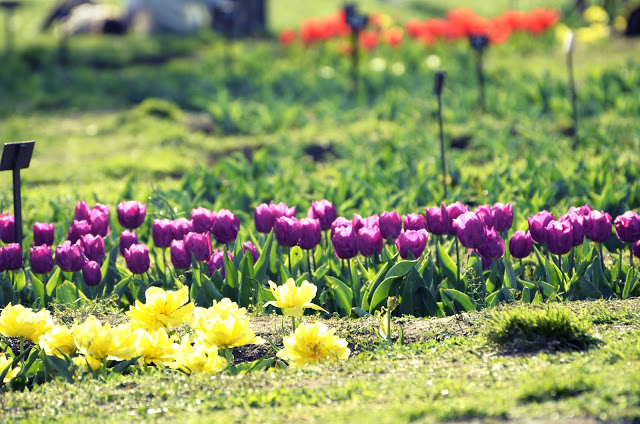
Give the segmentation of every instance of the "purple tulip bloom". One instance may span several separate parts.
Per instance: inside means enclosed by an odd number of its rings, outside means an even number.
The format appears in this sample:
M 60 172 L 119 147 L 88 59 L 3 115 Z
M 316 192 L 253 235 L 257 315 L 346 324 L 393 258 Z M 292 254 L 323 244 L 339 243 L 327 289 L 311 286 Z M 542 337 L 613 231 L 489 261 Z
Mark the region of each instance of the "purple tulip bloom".
M 119 250 L 120 254 L 124 256 L 126 249 L 135 244 L 138 244 L 138 240 L 136 232 L 132 232 L 125 230 L 121 234 L 119 240 Z
M 384 241 L 381 235 L 380 229 L 376 227 L 368 228 L 370 227 L 366 227 L 358 230 L 358 238 L 357 242 L 359 251 L 364 257 L 369 257 L 373 256 L 375 252 L 381 253 L 384 245 Z
M 428 239 L 428 233 L 424 230 L 413 231 L 412 229 L 401 233 L 400 236 L 396 239 L 395 243 L 399 251 L 400 256 L 404 259 L 408 259 L 408 253 L 411 252 L 415 258 L 419 258 L 422 254 L 426 246 Z
M 107 237 L 110 231 L 109 220 L 109 214 L 101 209 L 94 208 L 91 212 L 90 219 L 90 233 L 96 236 L 99 235 L 104 238 Z
M 585 217 L 589 215 L 589 214 L 592 210 L 591 206 L 587 204 L 584 205 L 579 207 L 571 207 L 569 211 L 569 213 L 574 212 L 577 214 Z
M 212 251 L 211 242 L 209 237 L 209 233 L 202 234 L 194 232 L 191 232 L 186 235 L 184 239 L 184 245 L 188 255 L 191 257 L 192 254 L 197 261 L 206 261 L 211 255 Z
M 149 270 L 150 264 L 150 259 L 148 249 L 146 245 L 142 244 L 133 244 L 126 250 L 124 255 L 127 267 L 134 274 L 143 274 Z
M 185 218 L 178 218 L 172 221 L 173 231 L 173 236 L 175 240 L 183 240 L 184 238 L 189 232 L 193 232 L 193 225 L 191 221 Z
M 384 240 L 388 240 L 389 236 L 394 239 L 398 238 L 402 230 L 402 221 L 399 214 L 395 211 L 388 212 L 384 211 L 380 216 L 379 223 L 381 235 Z
M 254 221 L 256 229 L 258 232 L 266 234 L 270 233 L 274 226 L 276 218 L 276 212 L 274 204 L 267 205 L 265 202 L 255 208 L 254 215 Z
M 607 241 L 611 237 L 612 219 L 608 213 L 599 211 L 591 211 L 585 219 L 585 234 L 587 238 L 595 242 L 602 243 Z
M 214 251 L 207 262 L 206 261 L 209 271 L 209 275 L 212 276 L 216 270 L 219 270 L 223 279 L 226 278 L 226 270 L 224 264 L 224 251 L 221 249 L 219 249 Z M 231 252 L 227 251 L 227 256 L 231 262 L 233 259 Z
M 510 229 L 512 225 L 513 221 L 513 209 L 511 203 L 508 203 L 505 205 L 501 203 L 495 203 L 492 208 L 491 211 L 493 218 L 494 227 L 498 232 L 502 232 Z
M 282 217 L 286 217 L 291 218 L 295 217 L 296 211 L 296 206 L 290 207 L 288 207 L 285 203 L 281 202 L 280 202 L 276 205 L 271 202 L 270 201 L 270 205 L 272 205 L 275 211 L 275 213 L 276 219 Z
M 639 241 L 632 243 L 632 252 L 635 257 L 640 258 L 640 241 Z
M 440 207 L 431 207 L 426 209 L 426 230 L 430 233 L 438 236 L 442 235 L 447 234 L 444 227 L 442 219 L 442 211 Z
M 82 201 L 80 201 L 76 206 L 75 211 L 74 220 L 81 221 L 88 221 L 90 220 L 91 210 L 86 202 Z
M 88 260 L 100 263 L 106 256 L 105 251 L 105 246 L 103 238 L 100 236 L 94 236 L 90 234 L 87 234 L 82 236 L 80 240 L 80 244 L 83 250 L 84 255 Z
M 180 240 L 172 240 L 170 247 L 170 258 L 174 268 L 179 269 L 186 269 L 190 268 L 192 263 L 190 255 L 188 254 L 184 244 L 184 241 Z
M 54 225 L 50 223 L 42 223 L 36 222 L 33 226 L 33 242 L 34 246 L 46 245 L 47 246 L 52 246 L 54 242 Z
M 490 229 L 494 227 L 494 220 L 491 207 L 488 205 L 482 205 L 477 207 L 475 213 L 480 219 L 485 227 L 485 228 Z
M 15 217 L 12 215 L 5 215 L 0 218 L 0 240 L 5 243 L 16 243 L 15 226 Z
M 237 217 L 231 211 L 222 208 L 217 214 L 217 217 L 212 227 L 212 234 L 214 238 L 218 243 L 225 244 L 231 243 L 236 240 L 240 227 L 240 223 Z
M 545 229 L 548 223 L 555 220 L 555 216 L 549 212 L 544 210 L 531 217 L 528 218 L 529 228 L 529 232 L 534 242 L 541 244 L 545 244 Z
M 54 266 L 53 253 L 50 247 L 44 244 L 30 248 L 30 259 L 31 269 L 34 273 L 41 274 L 46 274 L 52 271 Z
M 16 243 L 11 243 L 1 248 L 2 259 L 3 261 L 3 265 L 6 270 L 14 271 L 22 268 L 23 264 L 22 253 L 20 245 Z
M 91 226 L 89 222 L 84 220 L 82 221 L 74 221 L 70 227 L 67 234 L 67 239 L 73 244 L 80 240 L 83 235 L 90 234 L 91 230 Z
M 337 212 L 335 207 L 332 203 L 325 199 L 318 201 L 313 201 L 308 211 L 308 217 L 317 219 L 320 223 L 321 230 L 324 231 L 331 229 L 331 225 L 337 217 Z
M 426 223 L 424 215 L 419 214 L 411 213 L 413 214 L 408 214 L 403 217 L 404 230 L 412 230 L 416 231 L 426 229 Z
M 202 234 L 210 232 L 214 222 L 217 217 L 217 214 L 205 208 L 200 207 L 192 210 L 190 215 L 193 228 L 193 232 Z
M 469 249 L 468 251 L 468 255 L 470 258 L 473 253 L 477 254 L 480 259 L 481 259 L 482 269 L 486 270 L 490 269 L 491 265 L 493 264 L 494 260 L 486 257 L 481 253 L 479 249 Z
M 336 229 L 340 227 L 352 226 L 352 221 L 349 220 L 344 217 L 337 217 L 332 224 L 331 229 L 331 231 L 332 237 L 335 232 Z
M 55 256 L 56 262 L 63 272 L 76 272 L 81 271 L 85 261 L 81 246 L 77 243 L 73 244 L 68 240 L 57 247 Z
M 628 211 L 617 217 L 614 222 L 617 236 L 624 243 L 633 243 L 640 240 L 640 215 L 632 211 Z
M 380 224 L 380 220 L 378 215 L 373 215 L 363 219 L 364 227 L 367 228 L 379 228 Z
M 572 246 L 577 246 L 581 245 L 584 241 L 584 223 L 585 217 L 574 212 L 570 211 L 570 212 L 560 217 L 559 222 L 570 222 L 572 229 Z
M 274 226 L 274 230 L 277 242 L 282 246 L 289 247 L 296 246 L 301 236 L 301 226 L 299 221 L 295 218 L 284 217 L 277 218 Z
M 250 254 L 254 264 L 256 264 L 259 258 L 259 253 L 256 247 L 252 242 L 248 241 L 242 244 L 242 249 L 244 254 L 246 255 L 248 250 Z
M 558 255 L 563 255 L 567 253 L 571 250 L 573 238 L 571 223 L 567 221 L 562 222 L 554 220 L 548 223 L 545 229 L 545 237 L 546 245 L 550 253 Z
M 480 218 L 474 212 L 465 212 L 453 220 L 453 225 L 456 230 L 457 237 L 459 238 L 462 245 L 467 248 L 480 248 L 485 242 L 486 237 L 483 224 Z
M 453 221 L 457 218 L 464 213 L 468 212 L 468 207 L 463 204 L 459 201 L 458 201 L 446 207 L 444 203 L 441 203 L 441 210 L 442 220 L 443 226 L 447 234 L 452 235 L 457 235 L 457 231 L 454 227 Z
M 485 229 L 485 241 L 483 245 L 476 249 L 482 257 L 488 259 L 492 261 L 503 257 L 505 253 L 505 243 L 503 239 L 499 236 L 495 228 Z
M 305 250 L 309 250 L 315 248 L 321 242 L 322 238 L 322 233 L 319 221 L 317 219 L 309 218 L 304 218 L 299 221 L 300 229 L 300 236 L 298 244 L 301 248 Z
M 155 246 L 159 248 L 165 248 L 170 247 L 171 243 L 174 239 L 175 232 L 175 228 L 172 221 L 169 219 L 155 219 L 152 224 L 152 236 Z
M 533 239 L 529 232 L 519 230 L 512 236 L 509 242 L 509 249 L 511 256 L 520 259 L 524 258 L 530 255 L 532 251 L 533 247 Z
M 358 243 L 357 234 L 352 226 L 346 226 L 344 227 L 337 227 L 332 237 L 332 244 L 337 257 L 341 259 L 350 259 L 358 255 Z
M 363 218 L 358 214 L 354 213 L 353 215 L 352 226 L 354 227 L 354 231 L 357 233 L 358 230 L 365 227 L 365 224 Z
M 124 228 L 131 230 L 140 227 L 144 222 L 146 215 L 146 205 L 136 201 L 123 201 L 117 205 L 117 214 L 120 225 Z
M 83 265 L 82 272 L 84 283 L 88 286 L 95 286 L 99 285 L 102 280 L 102 275 L 100 267 L 98 263 L 94 261 L 88 261 Z

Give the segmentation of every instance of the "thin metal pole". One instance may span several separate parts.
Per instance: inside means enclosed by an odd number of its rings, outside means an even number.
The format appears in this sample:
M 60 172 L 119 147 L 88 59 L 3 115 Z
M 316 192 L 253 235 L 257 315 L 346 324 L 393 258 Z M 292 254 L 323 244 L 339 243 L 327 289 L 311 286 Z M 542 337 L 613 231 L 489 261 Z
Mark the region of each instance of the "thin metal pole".
M 573 138 L 573 149 L 577 148 L 579 140 L 578 121 L 577 102 L 577 98 L 575 82 L 574 74 L 573 57 L 573 49 L 569 49 L 567 53 L 567 64 L 569 81 L 570 89 L 570 94 L 572 109 L 572 116 L 574 125 Z
M 445 80 L 447 74 L 443 71 L 436 72 L 435 78 L 434 93 L 436 94 L 438 102 L 438 111 L 439 133 L 440 138 L 441 158 L 441 168 L 442 172 L 443 184 L 444 197 L 447 197 L 446 165 L 445 154 L 445 148 L 443 128 L 442 109 L 442 100 L 441 98 Z
M 477 74 L 479 83 L 479 100 L 478 98 L 479 105 L 482 111 L 486 111 L 485 90 L 485 81 L 483 67 L 483 51 L 479 51 L 477 54 L 476 69 Z
M 22 250 L 22 227 L 21 204 L 21 191 L 20 174 L 20 170 L 17 164 L 13 170 L 13 192 L 14 208 L 15 230 L 15 241 L 19 244 Z

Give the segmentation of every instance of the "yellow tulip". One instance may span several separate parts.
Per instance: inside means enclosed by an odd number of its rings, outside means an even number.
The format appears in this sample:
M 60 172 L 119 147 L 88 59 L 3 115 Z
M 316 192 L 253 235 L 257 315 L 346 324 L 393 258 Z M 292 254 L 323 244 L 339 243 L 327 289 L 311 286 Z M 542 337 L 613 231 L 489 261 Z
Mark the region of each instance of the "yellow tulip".
M 32 308 L 26 308 L 21 305 L 13 305 L 10 303 L 0 312 L 0 333 L 7 337 L 17 337 L 29 340 L 35 343 L 39 343 L 41 337 L 46 333 L 53 328 L 54 324 L 49 310 L 42 310 L 38 312 L 33 312 Z
M 126 360 L 137 356 L 138 350 L 136 344 L 137 336 L 133 329 L 128 325 L 121 325 L 112 329 L 109 323 L 101 324 L 96 317 L 90 316 L 83 324 L 76 327 L 73 332 L 75 343 L 79 352 L 89 358 L 102 362 L 107 359 L 112 360 Z
M 146 302 L 144 304 L 137 300 L 134 307 L 130 308 L 125 314 L 131 318 L 131 325 L 136 329 L 140 328 L 149 331 L 153 331 L 163 328 L 169 330 L 189 321 L 193 313 L 194 305 L 189 299 L 188 288 L 185 286 L 177 291 L 166 291 L 157 287 L 151 287 L 145 291 Z
M 153 363 L 158 367 L 174 360 L 173 353 L 173 344 L 174 340 L 173 337 L 169 337 L 165 329 L 163 328 L 153 332 L 149 332 L 140 329 L 136 330 L 137 338 L 138 355 L 142 355 L 139 359 L 140 364 L 144 363 L 148 364 Z
M 249 319 L 246 315 L 246 308 L 239 308 L 236 303 L 225 298 L 218 302 L 214 301 L 213 306 L 207 309 L 201 308 L 195 308 L 192 326 L 196 333 L 197 337 L 197 341 L 208 346 L 215 346 L 219 349 L 237 347 L 249 344 L 260 344 L 265 342 L 260 337 L 256 337 L 253 331 L 249 329 Z
M 303 281 L 300 287 L 297 287 L 294 280 L 290 277 L 285 284 L 279 287 L 275 285 L 272 281 L 269 281 L 270 288 L 276 300 L 265 303 L 264 307 L 271 305 L 275 306 L 281 309 L 284 315 L 291 316 L 297 318 L 301 318 L 305 308 L 313 308 L 311 309 L 327 311 L 311 302 L 315 298 L 317 287 L 307 281 Z
M 608 22 L 609 18 L 608 13 L 601 7 L 593 5 L 587 8 L 583 13 L 583 17 L 588 23 L 592 24 L 596 23 L 600 24 L 604 24 Z
M 284 348 L 277 353 L 278 357 L 288 360 L 294 366 L 300 366 L 311 363 L 327 360 L 337 361 L 340 360 L 347 360 L 350 354 L 350 350 L 347 346 L 346 340 L 340 338 L 334 334 L 335 330 L 329 330 L 326 325 L 320 322 L 313 324 L 301 324 L 296 331 L 283 339 Z
M 174 350 L 175 362 L 168 364 L 170 367 L 179 369 L 187 373 L 198 373 L 215 374 L 224 370 L 227 366 L 227 360 L 218 355 L 218 349 L 214 346 L 206 346 L 198 343 L 192 345 L 187 334 L 185 335 L 180 344 L 173 344 Z
M 2 355 L 0 357 L 0 374 L 2 374 L 6 369 L 10 367 L 13 360 L 13 358 Z M 20 371 L 22 367 L 17 367 L 8 371 L 3 380 L 3 383 L 8 383 L 14 378 L 15 378 Z
M 40 339 L 40 345 L 47 355 L 54 355 L 60 357 L 64 357 L 63 353 L 69 355 L 76 350 L 76 347 L 73 335 L 73 330 L 63 325 L 56 325 Z

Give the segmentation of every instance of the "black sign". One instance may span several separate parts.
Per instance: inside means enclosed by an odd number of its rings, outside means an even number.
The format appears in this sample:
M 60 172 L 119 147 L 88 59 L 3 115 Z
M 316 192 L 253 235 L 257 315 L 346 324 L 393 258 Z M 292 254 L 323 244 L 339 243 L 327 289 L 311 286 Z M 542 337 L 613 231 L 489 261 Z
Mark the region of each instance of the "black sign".
M 489 40 L 487 36 L 485 35 L 473 35 L 469 37 L 470 44 L 473 49 L 480 52 L 484 50 L 488 45 L 489 44 Z

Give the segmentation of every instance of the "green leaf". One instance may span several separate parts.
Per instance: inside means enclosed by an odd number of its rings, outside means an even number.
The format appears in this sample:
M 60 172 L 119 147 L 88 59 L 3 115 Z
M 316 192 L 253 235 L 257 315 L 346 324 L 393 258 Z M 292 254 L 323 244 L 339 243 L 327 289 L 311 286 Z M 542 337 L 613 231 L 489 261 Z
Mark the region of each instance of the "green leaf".
M 114 367 L 110 368 L 110 372 L 113 373 L 121 374 L 122 373 L 128 368 L 132 365 L 136 363 L 141 356 L 137 356 L 135 357 L 125 361 L 120 362 L 116 365 Z
M 438 243 L 438 251 L 440 256 L 441 270 L 440 270 L 450 283 L 456 287 L 460 288 L 459 280 L 457 282 L 457 267 L 449 255 L 442 246 Z
M 44 299 L 45 287 L 41 280 L 32 272 L 30 272 L 33 286 L 36 297 L 36 298 L 43 299 L 44 302 Z
M 277 358 L 275 356 L 270 358 L 261 358 L 254 361 L 250 362 L 243 363 L 232 367 L 231 370 L 232 375 L 243 375 L 247 373 L 261 370 L 269 368 L 273 365 Z
M 369 313 L 373 313 L 374 311 L 379 310 L 382 306 L 386 305 L 387 298 L 394 295 L 398 294 L 396 293 L 401 284 L 403 277 L 392 277 L 390 278 L 386 278 L 378 287 L 373 294 L 369 309 Z
M 414 260 L 410 261 L 408 260 L 403 260 L 394 265 L 385 276 L 385 280 L 387 279 L 394 278 L 403 277 L 409 273 L 414 267 L 418 262 L 418 260 Z
M 630 268 L 627 273 L 625 283 L 622 294 L 622 299 L 626 299 L 630 297 L 633 284 L 635 280 L 635 275 L 633 268 Z
M 71 305 L 77 302 L 78 299 L 82 298 L 86 299 L 83 293 L 78 291 L 75 285 L 68 281 L 66 281 L 56 288 L 56 298 L 59 303 L 67 305 Z
M 338 304 L 341 310 L 341 316 L 349 316 L 352 307 L 353 297 L 353 292 L 345 283 L 338 279 L 334 277 L 328 276 L 324 276 L 327 283 L 327 287 L 332 290 L 338 302 Z
M 420 287 L 417 293 L 420 295 L 422 302 L 431 316 L 436 317 L 444 317 L 444 312 L 429 289 Z M 414 304 L 417 302 L 414 298 Z
M 443 293 L 453 303 L 456 312 L 460 312 L 462 310 L 468 312 L 477 310 L 477 306 L 469 296 L 463 293 L 453 289 L 441 289 L 441 297 L 444 299 Z
M 26 284 L 26 277 L 23 269 L 19 269 L 18 271 L 13 271 L 14 273 L 14 281 L 15 291 L 20 292 L 25 288 Z
M 370 302 L 374 292 L 377 288 L 382 282 L 386 273 L 390 266 L 390 262 L 386 262 L 378 272 L 372 281 L 368 285 L 362 300 L 361 308 L 365 310 L 369 310 Z
M 55 291 L 61 280 L 61 270 L 60 268 L 56 268 L 56 269 L 53 273 L 49 278 L 46 284 L 46 286 L 47 296 L 51 297 Z
M 56 371 L 58 375 L 62 376 L 65 380 L 69 382 L 73 382 L 73 375 L 69 368 L 69 363 L 63 359 L 56 356 L 44 355 L 44 359 L 47 363 L 48 367 L 49 367 Z
M 273 245 L 274 232 L 272 230 L 267 237 L 261 253 L 258 260 L 254 266 L 255 273 L 255 277 L 258 281 L 263 282 L 266 280 L 266 273 L 269 266 L 271 252 Z

